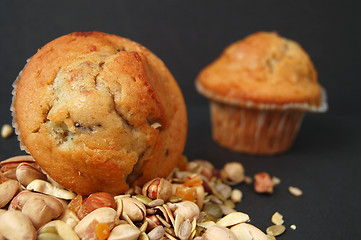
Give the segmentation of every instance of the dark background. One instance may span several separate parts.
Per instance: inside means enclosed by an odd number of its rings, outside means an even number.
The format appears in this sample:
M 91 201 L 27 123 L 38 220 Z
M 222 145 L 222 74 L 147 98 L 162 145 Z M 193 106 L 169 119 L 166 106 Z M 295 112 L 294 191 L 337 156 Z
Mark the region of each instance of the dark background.
M 176 78 L 183 92 L 188 109 L 189 129 L 185 153 L 190 159 L 201 158 L 209 160 L 220 169 L 226 162 L 239 161 L 245 166 L 246 174 L 251 176 L 263 170 L 281 178 L 282 182 L 273 195 L 267 196 L 254 193 L 251 186 L 243 184 L 238 186 L 244 193 L 244 199 L 236 208 L 249 214 L 253 224 L 264 230 L 269 225 L 272 214 L 277 211 L 284 215 L 287 232 L 277 239 L 361 239 L 361 193 L 361 149 L 361 12 L 361 1 L 289 1 L 269 0 L 243 1 L 167 0 L 152 0 L 56 1 L 45 0 L 25 1 L 2 0 L 0 7 L 0 124 L 10 123 L 11 85 L 28 58 L 46 43 L 62 35 L 76 31 L 101 31 L 126 37 L 145 45 L 162 59 Z M 329 111 L 325 114 L 307 114 L 292 149 L 284 154 L 271 157 L 255 157 L 231 152 L 220 147 L 211 140 L 208 101 L 197 93 L 194 87 L 194 80 L 201 69 L 215 59 L 227 45 L 257 31 L 275 31 L 288 38 L 298 41 L 309 54 L 318 71 L 319 81 L 326 89 L 328 94 Z M 0 139 L 0 161 L 20 153 L 19 146 L 15 136 L 8 139 Z M 298 199 L 287 192 L 288 185 L 299 186 L 305 194 Z M 288 227 L 292 224 L 298 225 L 294 232 Z

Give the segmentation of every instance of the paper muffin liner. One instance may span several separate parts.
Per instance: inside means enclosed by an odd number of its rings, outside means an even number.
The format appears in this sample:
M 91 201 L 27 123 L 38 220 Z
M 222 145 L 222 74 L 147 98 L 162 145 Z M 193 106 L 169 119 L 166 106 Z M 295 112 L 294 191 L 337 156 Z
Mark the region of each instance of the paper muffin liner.
M 300 127 L 305 112 L 301 110 L 267 110 L 263 109 L 259 110 L 245 108 L 221 103 L 215 101 L 211 101 L 211 108 L 212 130 L 213 139 L 222 146 L 234 151 L 258 155 L 270 155 L 284 152 L 291 147 Z
M 17 136 L 18 142 L 19 140 L 20 149 L 24 151 L 29 154 L 31 154 L 30 153 L 24 144 L 19 130 L 18 129 L 18 125 L 16 121 L 16 111 L 14 106 L 14 102 L 16 97 L 17 83 L 21 76 L 27 64 L 30 60 L 32 58 L 28 58 L 24 67 L 19 73 L 12 85 L 13 89 L 12 92 L 12 102 L 10 108 L 12 119 L 12 126 L 14 129 Z

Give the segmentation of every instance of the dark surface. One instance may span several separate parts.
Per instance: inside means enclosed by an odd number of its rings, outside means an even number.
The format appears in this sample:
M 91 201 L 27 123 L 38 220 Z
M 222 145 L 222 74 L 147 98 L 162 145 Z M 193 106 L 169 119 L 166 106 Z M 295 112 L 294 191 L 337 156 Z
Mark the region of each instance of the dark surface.
M 185 153 L 190 159 L 199 158 L 210 160 L 220 169 L 226 162 L 239 161 L 243 164 L 249 177 L 262 170 L 280 178 L 282 182 L 271 196 L 255 194 L 251 186 L 244 184 L 238 186 L 244 193 L 244 199 L 236 208 L 249 214 L 253 224 L 264 230 L 269 225 L 272 214 L 277 210 L 284 215 L 287 232 L 278 239 L 361 239 L 361 192 L 361 93 L 361 54 L 361 24 L 361 1 L 238 1 L 172 0 L 142 1 L 138 0 L 72 1 L 15 1 L 8 0 L 0 2 L 0 124 L 10 123 L 11 84 L 24 65 L 26 59 L 33 55 L 41 46 L 59 36 L 76 31 L 101 31 L 124 36 L 143 44 L 163 59 L 179 83 L 187 103 L 189 124 L 188 137 Z M 195 92 L 194 80 L 200 69 L 215 59 L 228 44 L 259 30 L 277 31 L 282 35 L 298 41 L 310 55 L 319 73 L 319 82 L 327 89 L 330 108 L 327 114 L 307 114 L 292 149 L 284 154 L 271 157 L 257 157 L 235 153 L 219 147 L 211 138 L 208 101 Z M 17 140 L 15 136 L 8 139 L 0 139 L 0 160 L 22 153 Z M 304 191 L 304 195 L 298 199 L 287 192 L 288 185 L 295 185 Z M 295 231 L 288 228 L 292 223 L 298 227 Z

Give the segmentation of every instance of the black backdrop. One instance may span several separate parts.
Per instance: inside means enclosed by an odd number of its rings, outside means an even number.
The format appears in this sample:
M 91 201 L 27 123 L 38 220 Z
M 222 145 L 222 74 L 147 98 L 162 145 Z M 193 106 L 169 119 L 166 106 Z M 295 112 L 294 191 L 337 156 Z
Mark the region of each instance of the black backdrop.
M 361 1 L 313 1 L 299 0 L 291 1 L 269 0 L 242 1 L 230 0 L 225 1 L 205 0 L 145 0 L 63 1 L 35 0 L 31 1 L 3 0 L 0 5 L 0 124 L 12 122 L 9 110 L 11 100 L 12 82 L 25 64 L 25 60 L 34 54 L 41 46 L 59 36 L 76 31 L 101 31 L 127 37 L 144 45 L 157 54 L 167 65 L 177 80 L 182 90 L 187 104 L 189 121 L 188 138 L 185 154 L 190 158 L 206 158 L 220 168 L 226 161 L 239 161 L 243 163 L 249 176 L 260 171 L 266 171 L 281 178 L 283 182 L 272 196 L 257 195 L 246 185 L 239 186 L 245 195 L 243 202 L 237 205 L 237 209 L 247 212 L 255 225 L 264 230 L 270 223 L 270 217 L 276 210 L 285 215 L 286 227 L 294 223 L 298 227 L 296 231 L 289 230 L 278 239 L 361 239 L 360 199 L 361 135 L 361 70 Z M 256 31 L 276 31 L 284 36 L 298 41 L 310 55 L 318 71 L 319 81 L 327 90 L 330 108 L 327 114 L 308 114 L 293 147 L 287 154 L 271 157 L 255 157 L 234 153 L 221 148 L 211 140 L 208 102 L 195 91 L 194 80 L 200 69 L 215 59 L 225 46 Z M 9 139 L 0 139 L 0 160 L 21 153 L 15 136 Z M 304 189 L 305 195 L 299 199 L 287 194 L 287 185 L 296 185 Z

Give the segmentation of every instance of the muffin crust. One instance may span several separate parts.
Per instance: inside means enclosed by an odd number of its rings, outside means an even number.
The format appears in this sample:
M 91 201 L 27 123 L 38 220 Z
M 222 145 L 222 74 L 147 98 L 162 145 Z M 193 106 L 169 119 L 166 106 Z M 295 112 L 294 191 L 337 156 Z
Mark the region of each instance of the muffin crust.
M 156 176 L 165 177 L 177 163 L 182 154 L 185 143 L 187 127 L 186 112 L 183 97 L 175 80 L 162 61 L 146 48 L 130 40 L 113 35 L 97 32 L 75 33 L 63 36 L 47 44 L 36 53 L 27 64 L 16 84 L 13 105 L 13 114 L 21 142 L 45 171 L 59 184 L 80 194 L 88 194 L 98 191 L 104 191 L 115 194 L 122 193 L 135 183 L 140 184 Z

